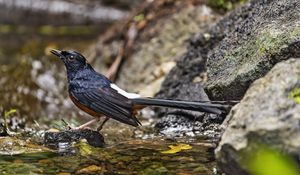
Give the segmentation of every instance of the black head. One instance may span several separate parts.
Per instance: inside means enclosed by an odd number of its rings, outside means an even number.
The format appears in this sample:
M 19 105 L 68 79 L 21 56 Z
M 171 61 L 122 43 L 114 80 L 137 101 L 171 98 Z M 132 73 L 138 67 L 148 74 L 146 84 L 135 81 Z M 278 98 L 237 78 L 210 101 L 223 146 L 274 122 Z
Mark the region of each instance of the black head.
M 79 52 L 73 51 L 61 51 L 53 49 L 51 51 L 52 55 L 53 54 L 60 58 L 64 63 L 69 74 L 71 72 L 76 72 L 85 68 L 87 64 L 86 60 L 83 55 L 82 56 Z

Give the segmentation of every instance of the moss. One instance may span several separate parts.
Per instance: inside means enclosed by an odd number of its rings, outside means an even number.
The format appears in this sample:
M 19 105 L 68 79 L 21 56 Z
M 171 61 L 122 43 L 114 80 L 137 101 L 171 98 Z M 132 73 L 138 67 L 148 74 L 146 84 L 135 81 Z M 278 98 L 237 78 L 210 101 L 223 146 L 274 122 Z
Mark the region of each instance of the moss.
M 238 5 L 242 4 L 246 2 L 246 0 L 209 0 L 208 2 L 208 6 L 209 5 L 214 8 L 229 11 L 227 10 L 231 10 Z
M 295 28 L 295 32 L 284 32 L 280 31 L 272 30 L 263 31 L 259 36 L 255 42 L 255 43 L 258 48 L 258 54 L 273 53 L 279 50 L 282 45 L 287 44 L 292 37 L 291 35 L 296 32 L 296 30 Z M 296 33 L 299 34 L 299 32 Z
M 225 89 L 233 84 L 240 84 L 246 87 L 253 81 L 263 75 L 276 63 L 281 60 L 276 60 L 276 54 L 281 53 L 282 49 L 286 48 L 290 45 L 300 37 L 300 29 L 295 25 L 288 28 L 279 28 L 272 25 L 257 27 L 257 29 L 253 35 L 248 37 L 248 39 L 240 41 L 235 48 L 229 49 L 224 55 L 223 59 L 219 60 L 210 65 L 209 69 L 211 75 L 218 75 L 218 80 L 210 80 L 211 82 L 206 88 L 211 95 L 220 97 Z M 288 56 L 284 57 L 284 56 L 279 59 L 288 59 Z M 270 59 L 274 59 L 271 62 Z
M 251 69 L 252 71 L 253 66 L 257 66 L 260 62 L 264 61 L 262 58 L 268 55 L 273 55 L 281 51 L 280 49 L 288 45 L 296 37 L 300 37 L 300 30 L 296 27 L 289 30 L 283 30 L 277 29 L 273 27 L 268 27 L 262 31 L 258 31 L 259 34 L 254 38 L 244 44 L 241 44 L 241 46 L 231 50 L 225 54 L 224 59 L 219 61 L 218 64 L 214 64 L 214 67 L 212 67 L 212 71 L 220 73 L 226 75 L 236 75 L 230 77 L 236 79 L 238 75 L 244 74 L 248 74 Z M 233 66 L 237 68 L 231 69 L 224 69 L 224 65 L 228 67 L 232 67 Z M 222 67 L 224 71 L 219 72 L 219 67 Z M 228 78 L 224 81 L 228 82 Z M 230 72 L 223 72 L 228 70 Z
M 292 99 L 298 104 L 300 104 L 300 87 L 296 87 L 298 88 L 295 88 L 289 93 L 288 97 Z
M 142 171 L 141 170 L 140 174 L 145 175 L 165 175 L 170 174 L 168 169 L 164 167 L 161 163 L 157 163 L 157 164 L 152 165 L 148 167 Z

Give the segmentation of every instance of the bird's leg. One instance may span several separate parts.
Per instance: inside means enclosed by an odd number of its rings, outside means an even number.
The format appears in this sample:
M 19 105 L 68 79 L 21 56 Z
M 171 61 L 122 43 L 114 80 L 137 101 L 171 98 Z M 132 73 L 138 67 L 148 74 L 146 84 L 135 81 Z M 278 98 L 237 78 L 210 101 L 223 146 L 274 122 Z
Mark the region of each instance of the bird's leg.
M 103 121 L 97 129 L 98 132 L 101 131 L 104 125 L 109 119 L 109 117 L 104 116 L 104 120 Z
M 87 122 L 77 127 L 73 128 L 70 129 L 74 130 L 78 130 L 83 129 L 90 125 L 99 121 L 100 119 L 100 117 L 96 117 L 98 118 L 94 118 L 94 119 Z

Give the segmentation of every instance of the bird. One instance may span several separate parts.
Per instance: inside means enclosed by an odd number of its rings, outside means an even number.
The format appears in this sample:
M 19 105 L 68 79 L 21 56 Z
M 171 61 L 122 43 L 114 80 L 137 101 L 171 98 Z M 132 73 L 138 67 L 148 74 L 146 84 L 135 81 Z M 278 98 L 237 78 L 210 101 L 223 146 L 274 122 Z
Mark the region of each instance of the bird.
M 90 65 L 82 54 L 76 51 L 70 50 L 61 50 L 52 49 L 51 53 L 61 59 L 65 66 L 67 75 L 69 97 L 78 108 L 96 118 L 76 128 L 77 129 L 81 129 L 100 120 L 100 118 L 104 116 L 104 120 L 97 130 L 100 131 L 107 120 L 111 118 L 125 124 L 137 127 L 141 125 L 140 121 L 136 117 L 137 111 L 148 106 L 153 106 L 175 108 L 197 111 L 215 114 L 219 115 L 223 113 L 226 105 L 218 104 L 213 104 L 206 101 L 199 102 L 163 99 L 143 97 L 135 93 L 129 93 L 119 87 L 103 75 L 94 70 L 94 68 Z

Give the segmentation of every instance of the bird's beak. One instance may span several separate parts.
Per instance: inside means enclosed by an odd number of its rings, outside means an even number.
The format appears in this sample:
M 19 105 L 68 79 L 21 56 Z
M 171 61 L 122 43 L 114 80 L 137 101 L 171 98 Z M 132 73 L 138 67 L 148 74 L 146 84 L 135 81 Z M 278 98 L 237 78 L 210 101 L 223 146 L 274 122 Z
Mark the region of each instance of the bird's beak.
M 58 57 L 62 59 L 64 56 L 62 55 L 62 51 L 56 50 L 57 49 L 52 49 L 50 52 Z

